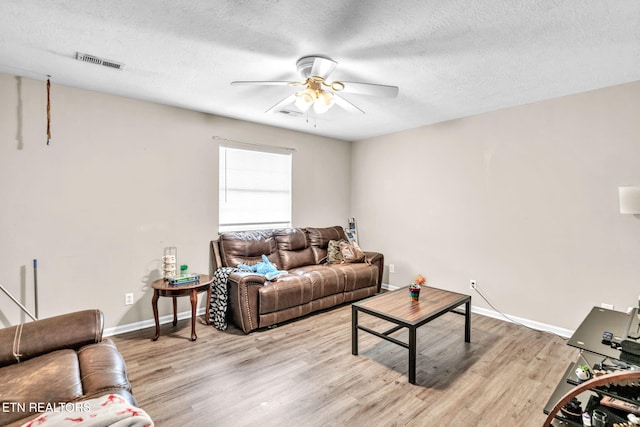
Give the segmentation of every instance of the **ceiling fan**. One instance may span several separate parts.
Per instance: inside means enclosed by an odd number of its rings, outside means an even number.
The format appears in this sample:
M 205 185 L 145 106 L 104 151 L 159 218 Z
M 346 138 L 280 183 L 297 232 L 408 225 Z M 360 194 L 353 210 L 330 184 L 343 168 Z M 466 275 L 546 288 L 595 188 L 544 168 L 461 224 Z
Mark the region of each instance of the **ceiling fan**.
M 328 82 L 327 79 L 337 66 L 337 62 L 328 57 L 320 55 L 303 56 L 296 62 L 297 70 L 304 80 L 299 82 L 293 81 L 232 81 L 231 85 L 277 85 L 299 87 L 299 90 L 280 101 L 267 110 L 266 113 L 273 113 L 288 105 L 293 104 L 303 112 L 307 111 L 312 107 L 317 114 L 321 114 L 327 111 L 335 104 L 349 112 L 365 113 L 362 109 L 338 95 L 338 92 L 394 98 L 398 95 L 398 87 L 394 86 L 357 82 L 337 81 Z

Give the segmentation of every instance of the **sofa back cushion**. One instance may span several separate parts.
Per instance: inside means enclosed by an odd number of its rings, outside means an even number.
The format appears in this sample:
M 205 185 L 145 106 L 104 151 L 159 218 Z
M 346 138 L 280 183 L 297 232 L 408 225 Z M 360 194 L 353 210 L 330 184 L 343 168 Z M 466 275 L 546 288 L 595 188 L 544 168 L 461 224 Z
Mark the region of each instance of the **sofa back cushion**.
M 343 227 L 338 226 L 332 226 L 334 227 L 318 228 L 306 228 L 314 256 L 315 262 L 317 264 L 323 263 L 327 256 L 327 249 L 329 241 L 333 240 L 337 241 L 342 240 L 347 240 Z
M 277 243 L 279 255 L 282 264 L 278 266 L 285 270 L 303 266 L 316 264 L 313 252 L 310 246 L 308 235 L 305 229 L 299 228 L 290 228 L 288 229 L 275 230 L 274 233 Z
M 221 259 L 224 266 L 229 267 L 235 267 L 239 264 L 253 265 L 262 260 L 262 254 L 266 255 L 270 261 L 280 268 L 280 262 L 276 240 L 274 236 L 274 230 L 257 230 L 253 231 L 231 232 L 221 233 L 219 239 L 219 246 Z
M 74 312 L 0 329 L 0 367 L 17 363 L 48 353 L 62 349 L 77 349 L 84 345 L 102 341 L 104 318 L 101 310 L 93 309 Z

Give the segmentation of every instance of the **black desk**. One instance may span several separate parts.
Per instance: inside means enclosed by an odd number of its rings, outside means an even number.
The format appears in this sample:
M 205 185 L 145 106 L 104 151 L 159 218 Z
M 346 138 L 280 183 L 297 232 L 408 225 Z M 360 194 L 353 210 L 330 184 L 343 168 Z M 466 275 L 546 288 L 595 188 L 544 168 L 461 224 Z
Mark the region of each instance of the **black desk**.
M 568 340 L 567 345 L 580 349 L 580 354 L 577 360 L 568 366 L 563 377 L 544 408 L 544 413 L 548 414 L 560 398 L 581 382 L 575 374 L 575 369 L 582 364 L 593 366 L 601 362 L 603 357 L 616 360 L 620 360 L 621 351 L 613 348 L 609 345 L 602 343 L 603 332 L 608 331 L 614 335 L 613 339 L 619 342 L 627 338 L 627 332 L 632 328 L 631 332 L 636 331 L 637 327 L 637 307 L 629 314 L 623 312 L 597 307 L 593 307 L 590 312 Z M 580 425 L 575 422 L 568 425 Z M 586 405 L 586 401 L 581 403 Z
M 630 326 L 637 318 L 637 308 L 630 314 L 623 312 L 597 307 L 593 307 L 591 311 L 573 334 L 567 343 L 567 345 L 596 354 L 614 359 L 620 359 L 620 350 L 613 348 L 609 345 L 602 343 L 603 332 L 608 331 L 614 335 L 613 339 L 619 342 L 627 338 L 627 332 Z

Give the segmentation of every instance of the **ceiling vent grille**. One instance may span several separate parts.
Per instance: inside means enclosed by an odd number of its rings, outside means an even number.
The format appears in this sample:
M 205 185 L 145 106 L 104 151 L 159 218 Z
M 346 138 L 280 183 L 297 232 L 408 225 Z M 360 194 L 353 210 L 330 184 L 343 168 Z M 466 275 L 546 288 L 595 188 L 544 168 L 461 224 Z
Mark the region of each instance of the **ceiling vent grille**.
M 299 117 L 303 115 L 304 114 L 298 111 L 287 109 L 283 109 L 277 112 L 284 115 L 291 115 L 289 116 Z
M 111 68 L 121 70 L 124 68 L 124 64 L 111 60 L 97 57 L 89 54 L 77 52 L 76 55 L 76 59 L 80 61 L 85 62 L 91 63 L 96 65 L 100 65 Z

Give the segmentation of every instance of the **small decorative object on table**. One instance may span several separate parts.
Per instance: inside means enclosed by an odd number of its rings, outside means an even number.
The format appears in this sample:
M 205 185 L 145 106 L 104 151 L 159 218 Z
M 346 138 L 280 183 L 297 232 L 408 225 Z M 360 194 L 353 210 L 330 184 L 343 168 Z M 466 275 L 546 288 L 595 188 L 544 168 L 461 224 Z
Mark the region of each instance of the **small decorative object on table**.
M 591 372 L 589 366 L 584 364 L 579 366 L 578 366 L 575 371 L 577 378 L 582 381 L 587 380 L 591 378 Z
M 422 284 L 423 286 L 426 282 L 426 279 L 420 273 L 414 280 L 412 284 L 409 285 L 409 291 L 411 299 L 417 301 L 419 300 L 419 297 Z
M 565 406 L 561 408 L 562 413 L 569 418 L 578 423 L 583 423 L 583 412 L 580 402 L 577 398 L 573 398 L 570 402 L 568 402 Z M 588 412 L 584 412 L 585 413 L 588 415 Z
M 201 276 L 197 274 L 185 274 L 183 275 L 166 279 L 170 285 L 174 286 L 185 285 L 199 282 Z
M 162 258 L 163 277 L 166 279 L 178 276 L 177 267 L 177 247 L 165 247 L 164 250 L 164 254 Z

